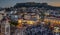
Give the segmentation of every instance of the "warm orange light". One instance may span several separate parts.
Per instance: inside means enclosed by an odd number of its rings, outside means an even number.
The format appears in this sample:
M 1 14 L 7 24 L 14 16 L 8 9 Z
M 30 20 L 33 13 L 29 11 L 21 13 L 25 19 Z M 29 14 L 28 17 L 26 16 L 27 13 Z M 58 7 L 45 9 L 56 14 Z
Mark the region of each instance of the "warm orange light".
M 60 21 L 57 22 L 60 24 Z
M 22 19 L 20 19 L 19 18 L 17 27 L 20 28 L 23 26 L 22 23 Z
M 60 24 L 60 20 L 52 19 L 47 19 L 45 18 L 44 20 L 47 24 L 49 22 L 53 24 Z
M 30 25 L 34 24 L 34 21 L 27 21 L 27 24 L 32 24 Z
M 22 20 L 18 20 L 18 23 L 22 23 Z
M 16 28 L 20 28 L 24 27 L 20 24 L 16 26 L 18 27 Z

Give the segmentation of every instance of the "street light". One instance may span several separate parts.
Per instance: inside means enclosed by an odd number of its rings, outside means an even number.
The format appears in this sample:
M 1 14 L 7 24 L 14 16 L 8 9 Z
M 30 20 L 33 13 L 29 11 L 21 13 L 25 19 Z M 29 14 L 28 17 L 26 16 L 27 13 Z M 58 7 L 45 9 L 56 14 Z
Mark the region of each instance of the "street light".
M 24 20 L 20 19 L 18 21 L 18 25 L 17 26 L 18 28 L 22 28 L 23 24 L 22 26 L 22 21 Z
M 18 20 L 18 23 L 22 23 L 22 20 Z

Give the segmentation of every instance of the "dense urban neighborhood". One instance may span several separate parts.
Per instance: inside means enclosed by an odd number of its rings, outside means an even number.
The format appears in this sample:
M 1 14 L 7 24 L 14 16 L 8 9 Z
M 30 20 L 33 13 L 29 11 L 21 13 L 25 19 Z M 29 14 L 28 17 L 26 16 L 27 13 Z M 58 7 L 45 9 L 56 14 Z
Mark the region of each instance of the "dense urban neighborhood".
M 38 3 L 32 2 L 29 2 L 25 3 L 15 3 L 17 4 L 12 7 L 8 8 L 0 8 L 0 34 L 3 35 L 60 35 L 60 7 L 57 7 L 49 5 L 46 3 Z

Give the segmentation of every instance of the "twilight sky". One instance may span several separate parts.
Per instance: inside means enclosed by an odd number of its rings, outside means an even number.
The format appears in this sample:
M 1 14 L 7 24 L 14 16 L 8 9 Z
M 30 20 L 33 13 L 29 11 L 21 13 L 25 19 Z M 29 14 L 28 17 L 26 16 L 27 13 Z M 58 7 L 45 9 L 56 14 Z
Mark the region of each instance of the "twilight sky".
M 26 2 L 45 2 L 49 4 L 49 5 L 56 6 L 60 6 L 60 0 L 0 0 L 0 7 L 8 7 L 13 6 L 17 3 Z

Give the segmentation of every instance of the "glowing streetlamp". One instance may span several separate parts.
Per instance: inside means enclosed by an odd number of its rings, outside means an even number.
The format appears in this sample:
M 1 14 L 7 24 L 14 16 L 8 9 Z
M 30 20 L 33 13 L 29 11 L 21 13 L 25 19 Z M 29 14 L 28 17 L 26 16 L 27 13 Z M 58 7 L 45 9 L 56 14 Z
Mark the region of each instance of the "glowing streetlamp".
M 23 24 L 22 26 L 22 19 L 20 19 L 19 18 L 18 23 L 17 27 L 19 28 L 22 28 Z
M 19 25 L 21 22 L 22 24 L 22 20 L 18 20 Z

